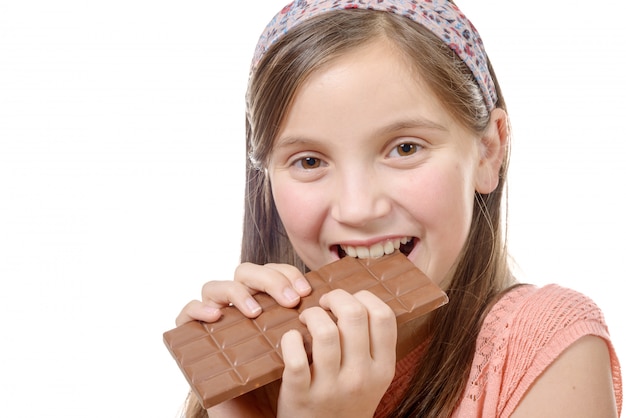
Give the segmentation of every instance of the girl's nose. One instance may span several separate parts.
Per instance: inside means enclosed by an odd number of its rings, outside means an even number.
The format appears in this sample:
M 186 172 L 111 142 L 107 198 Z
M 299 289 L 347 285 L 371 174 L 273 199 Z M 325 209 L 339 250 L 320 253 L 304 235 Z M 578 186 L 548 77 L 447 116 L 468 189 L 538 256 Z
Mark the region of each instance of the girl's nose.
M 372 221 L 382 218 L 391 211 L 391 202 L 389 197 L 380 181 L 374 173 L 369 176 L 346 176 L 342 178 L 335 190 L 334 202 L 331 211 L 331 215 L 337 222 L 356 227 L 361 227 Z

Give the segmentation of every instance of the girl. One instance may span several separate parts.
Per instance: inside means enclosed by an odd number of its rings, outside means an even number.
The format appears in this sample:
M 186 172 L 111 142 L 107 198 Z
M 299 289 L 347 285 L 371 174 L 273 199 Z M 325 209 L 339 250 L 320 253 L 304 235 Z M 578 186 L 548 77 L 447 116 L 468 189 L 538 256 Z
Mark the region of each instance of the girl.
M 311 290 L 302 273 L 343 257 L 376 257 L 399 250 L 449 294 L 449 304 L 424 318 L 414 351 L 395 364 L 396 326 L 391 309 L 370 293 L 330 292 L 320 300 L 321 308 L 306 309 L 301 317 L 313 336 L 313 364 L 309 366 L 300 335 L 292 330 L 281 339 L 285 368 L 282 380 L 208 410 L 210 417 L 280 416 L 285 417 L 538 417 L 615 417 L 621 412 L 621 371 L 601 312 L 585 295 L 554 285 L 539 288 L 515 283 L 508 266 L 501 211 L 507 170 L 509 129 L 505 102 L 476 29 L 450 0 L 323 0 L 294 2 L 280 11 L 261 36 L 253 61 L 247 100 L 247 189 L 241 263 L 232 281 L 206 283 L 202 291 L 202 301 L 191 301 L 177 318 L 177 325 L 191 320 L 216 321 L 223 306 L 232 304 L 252 318 L 262 311 L 253 296 L 264 291 L 289 308 Z M 186 405 L 185 417 L 207 417 L 192 394 Z

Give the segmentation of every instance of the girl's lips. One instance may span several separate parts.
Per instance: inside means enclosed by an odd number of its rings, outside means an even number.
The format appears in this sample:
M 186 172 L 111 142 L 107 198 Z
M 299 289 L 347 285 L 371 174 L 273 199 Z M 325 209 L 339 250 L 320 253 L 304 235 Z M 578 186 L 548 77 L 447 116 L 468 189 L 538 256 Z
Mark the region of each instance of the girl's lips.
M 337 245 L 337 252 L 340 259 L 346 256 L 346 255 L 355 258 L 379 258 L 386 254 L 390 254 L 399 249 L 404 255 L 408 255 L 414 247 L 415 237 L 404 237 L 400 238 L 392 239 L 376 243 L 370 246 Z

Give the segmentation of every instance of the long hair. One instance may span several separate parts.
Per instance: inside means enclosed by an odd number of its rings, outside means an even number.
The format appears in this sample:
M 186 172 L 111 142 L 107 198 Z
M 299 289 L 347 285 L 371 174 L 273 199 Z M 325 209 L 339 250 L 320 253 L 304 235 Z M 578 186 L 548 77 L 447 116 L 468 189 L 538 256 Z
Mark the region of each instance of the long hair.
M 334 11 L 312 18 L 295 27 L 282 37 L 268 50 L 250 78 L 247 96 L 246 131 L 246 188 L 241 260 L 259 264 L 272 263 L 289 263 L 306 272 L 306 267 L 292 248 L 273 202 L 269 180 L 265 170 L 280 125 L 298 89 L 311 73 L 333 59 L 368 42 L 384 37 L 393 43 L 413 65 L 457 122 L 478 135 L 485 131 L 490 115 L 471 72 L 449 47 L 423 27 L 406 18 L 389 13 L 363 10 Z M 416 368 L 408 391 L 392 415 L 400 417 L 442 417 L 451 415 L 467 382 L 479 330 L 490 303 L 513 282 L 508 266 L 504 234 L 505 220 L 501 215 L 504 211 L 506 174 L 508 162 L 508 151 L 500 171 L 500 180 L 496 190 L 486 195 L 476 193 L 471 228 L 447 290 L 450 303 L 432 314 L 427 325 L 431 336 L 431 341 L 421 362 Z M 194 395 L 189 395 L 186 418 L 206 417 L 206 412 L 199 407 Z M 507 110 L 497 81 L 489 64 L 499 98 L 497 107 Z

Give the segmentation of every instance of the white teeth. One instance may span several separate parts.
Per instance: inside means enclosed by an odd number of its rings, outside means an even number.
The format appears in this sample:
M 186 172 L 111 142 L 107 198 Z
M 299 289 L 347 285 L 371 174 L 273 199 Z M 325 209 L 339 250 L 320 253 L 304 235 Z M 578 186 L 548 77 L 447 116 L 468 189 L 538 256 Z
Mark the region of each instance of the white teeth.
M 401 244 L 405 244 L 411 240 L 410 236 L 401 238 L 395 239 L 375 244 L 370 247 L 358 246 L 357 247 L 351 246 L 341 246 L 347 255 L 354 258 L 379 258 L 386 254 L 390 254 L 399 249 Z
M 371 258 L 378 258 L 382 257 L 385 253 L 384 249 L 382 244 L 378 243 L 370 247 L 369 254 Z
M 369 256 L 369 252 L 368 248 L 364 247 L 356 247 L 356 251 L 358 258 L 368 258 Z

